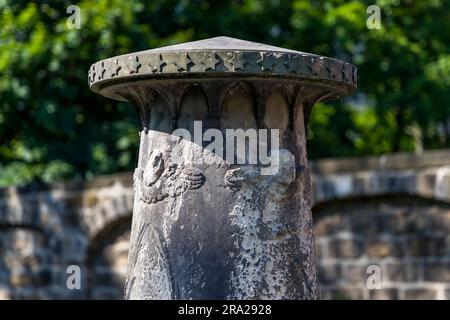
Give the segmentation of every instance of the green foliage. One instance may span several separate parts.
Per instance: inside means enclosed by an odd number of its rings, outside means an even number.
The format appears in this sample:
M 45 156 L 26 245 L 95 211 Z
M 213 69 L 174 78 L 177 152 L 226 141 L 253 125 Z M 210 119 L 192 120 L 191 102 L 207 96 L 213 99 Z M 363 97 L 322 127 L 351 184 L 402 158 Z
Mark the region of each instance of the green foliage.
M 311 157 L 370 154 L 378 154 L 401 150 L 414 150 L 419 142 L 426 148 L 448 147 L 450 143 L 450 2 L 445 0 L 420 1 L 406 0 L 380 0 L 376 2 L 381 8 L 382 30 L 370 30 L 366 27 L 367 7 L 374 1 L 314 0 L 208 0 L 176 0 L 128 1 L 113 0 L 87 1 L 36 1 L 0 0 L 0 186 L 40 181 L 48 182 L 63 178 L 74 177 L 88 178 L 94 175 L 133 169 L 138 142 L 138 119 L 132 107 L 102 98 L 87 88 L 87 71 L 91 63 L 107 57 L 170 44 L 221 35 L 226 35 L 339 58 L 354 63 L 359 68 L 359 95 L 346 100 L 317 106 L 311 115 L 309 153 Z M 81 9 L 81 29 L 69 30 L 66 25 L 68 5 L 77 4 Z

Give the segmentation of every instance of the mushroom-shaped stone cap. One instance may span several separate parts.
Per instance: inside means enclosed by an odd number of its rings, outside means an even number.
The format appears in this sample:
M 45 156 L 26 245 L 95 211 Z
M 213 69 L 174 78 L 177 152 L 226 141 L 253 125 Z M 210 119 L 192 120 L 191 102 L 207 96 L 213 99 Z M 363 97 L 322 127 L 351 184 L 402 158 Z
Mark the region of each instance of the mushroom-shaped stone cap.
M 357 70 L 355 66 L 345 62 L 330 58 L 288 49 L 226 37 L 217 37 L 209 39 L 180 44 L 123 55 L 99 61 L 92 65 L 89 71 L 89 86 L 93 91 L 112 98 L 123 100 L 118 96 L 113 95 L 111 90 L 103 90 L 112 86 L 147 79 L 160 80 L 179 79 L 240 77 L 275 78 L 288 78 L 304 80 L 325 86 L 336 92 L 336 97 L 350 94 L 357 89 Z

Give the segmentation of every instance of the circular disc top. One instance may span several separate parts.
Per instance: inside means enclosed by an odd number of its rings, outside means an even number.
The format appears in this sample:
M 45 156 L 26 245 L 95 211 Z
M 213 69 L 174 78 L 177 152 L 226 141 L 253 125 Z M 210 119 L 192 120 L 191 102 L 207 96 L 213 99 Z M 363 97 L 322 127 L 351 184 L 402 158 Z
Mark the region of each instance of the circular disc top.
M 226 37 L 217 37 L 209 39 L 191 42 L 143 51 L 114 57 L 96 62 L 89 69 L 88 84 L 93 91 L 100 93 L 102 89 L 111 85 L 137 80 L 148 79 L 180 79 L 204 77 L 214 78 L 227 77 L 243 77 L 247 76 L 260 77 L 271 77 L 296 78 L 330 83 L 331 86 L 345 87 L 349 94 L 357 89 L 357 71 L 356 67 L 348 63 L 334 59 L 307 53 L 242 40 Z

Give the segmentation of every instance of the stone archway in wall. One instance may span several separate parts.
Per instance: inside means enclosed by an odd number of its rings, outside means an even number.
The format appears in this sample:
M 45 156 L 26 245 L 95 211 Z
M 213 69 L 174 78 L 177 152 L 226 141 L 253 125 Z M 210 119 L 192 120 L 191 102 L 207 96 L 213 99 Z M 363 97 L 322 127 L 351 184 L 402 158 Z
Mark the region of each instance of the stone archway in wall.
M 385 195 L 381 196 L 350 198 L 324 202 L 313 207 L 313 213 L 322 299 L 450 299 L 450 204 L 410 195 Z M 380 289 L 369 289 L 374 285 L 370 280 L 380 280 Z M 368 285 L 367 278 L 376 273 L 375 277 L 370 278 Z
M 81 211 L 80 224 L 87 237 L 87 247 L 83 251 L 86 263 L 86 299 L 122 299 L 127 263 L 129 236 L 131 228 L 131 221 L 133 206 L 133 194 L 131 177 L 126 173 L 125 178 L 115 175 L 98 183 L 93 187 L 83 193 L 83 207 Z
M 131 226 L 131 214 L 121 217 L 109 223 L 92 238 L 87 256 L 88 275 L 87 282 L 87 298 L 101 300 L 108 299 L 119 300 L 123 298 L 128 255 Z
M 52 271 L 50 263 L 52 252 L 48 245 L 48 237 L 43 230 L 31 226 L 16 224 L 0 224 L 0 300 L 19 299 L 38 299 L 43 297 L 43 289 L 50 285 L 52 277 Z
M 71 246 L 75 241 L 68 239 L 72 232 L 63 232 L 64 228 L 63 216 L 64 208 L 61 199 L 62 193 L 57 190 L 48 189 L 44 186 L 32 186 L 23 188 L 13 187 L 0 190 L 0 300 L 9 299 L 44 299 L 81 298 L 84 292 L 73 292 L 66 289 L 65 282 L 65 269 L 67 265 L 73 263 Z

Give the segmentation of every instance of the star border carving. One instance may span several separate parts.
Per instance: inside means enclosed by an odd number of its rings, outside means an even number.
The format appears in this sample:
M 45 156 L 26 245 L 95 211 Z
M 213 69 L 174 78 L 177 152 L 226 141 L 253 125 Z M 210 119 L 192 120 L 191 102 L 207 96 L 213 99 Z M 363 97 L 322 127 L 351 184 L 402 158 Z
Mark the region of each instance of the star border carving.
M 188 73 L 236 73 L 243 74 L 247 73 L 256 76 L 260 74 L 269 75 L 273 73 L 279 76 L 286 76 L 318 79 L 342 83 L 357 88 L 357 71 L 356 67 L 346 62 L 320 56 L 304 53 L 257 51 L 223 50 L 200 50 L 191 52 L 144 52 L 115 57 L 99 61 L 92 65 L 89 71 L 88 80 L 90 87 L 104 80 L 120 78 L 127 75 L 142 75 Z M 123 69 L 123 65 L 128 73 L 119 75 L 119 71 Z

